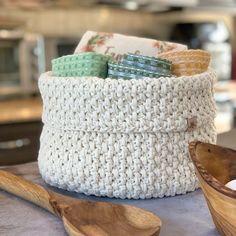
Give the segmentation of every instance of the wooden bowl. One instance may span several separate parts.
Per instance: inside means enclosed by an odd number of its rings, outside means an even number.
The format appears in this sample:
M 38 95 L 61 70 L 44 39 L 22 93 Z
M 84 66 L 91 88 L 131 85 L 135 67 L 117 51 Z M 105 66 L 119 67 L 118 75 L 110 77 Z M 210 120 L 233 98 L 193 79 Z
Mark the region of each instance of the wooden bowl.
M 201 187 L 203 191 L 205 197 L 214 222 L 218 230 L 222 235 L 231 236 L 236 236 L 236 191 L 229 189 L 224 185 L 231 180 L 236 179 L 236 151 L 226 148 L 215 145 L 205 143 L 197 142 L 192 142 L 189 146 L 190 154 L 196 169 L 196 173 L 199 179 Z

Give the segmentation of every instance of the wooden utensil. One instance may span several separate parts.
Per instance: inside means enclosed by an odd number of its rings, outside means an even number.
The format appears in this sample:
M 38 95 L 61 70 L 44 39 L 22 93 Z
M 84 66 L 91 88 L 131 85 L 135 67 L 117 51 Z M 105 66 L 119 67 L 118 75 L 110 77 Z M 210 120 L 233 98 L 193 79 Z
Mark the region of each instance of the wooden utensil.
M 108 235 L 117 236 L 154 236 L 159 235 L 161 224 L 160 218 L 150 212 L 128 205 L 121 205 L 104 202 L 97 202 L 81 200 L 65 196 L 48 190 L 38 185 L 32 183 L 22 178 L 5 171 L 0 171 L 0 189 L 7 191 L 33 203 L 49 211 L 53 214 L 61 218 L 64 224 L 64 226 L 69 235 L 78 236 L 110 236 Z
M 215 145 L 198 142 L 194 142 L 189 145 L 190 154 L 195 166 L 197 175 L 199 179 L 201 187 L 203 191 L 210 211 L 214 222 L 219 232 L 223 235 L 228 236 L 232 236 L 236 235 L 236 191 L 229 189 L 224 185 L 231 180 L 236 179 L 236 151 L 226 148 Z

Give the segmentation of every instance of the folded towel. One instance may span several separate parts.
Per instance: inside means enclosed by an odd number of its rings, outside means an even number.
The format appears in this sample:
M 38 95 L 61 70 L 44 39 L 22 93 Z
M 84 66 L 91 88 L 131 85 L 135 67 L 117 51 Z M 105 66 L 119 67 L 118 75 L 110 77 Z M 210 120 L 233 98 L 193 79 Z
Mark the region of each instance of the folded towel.
M 75 50 L 75 53 L 78 53 L 90 51 L 97 52 L 102 54 L 109 55 L 114 59 L 112 60 L 118 60 L 122 59 L 124 54 L 130 53 L 139 54 L 146 56 L 158 56 L 158 54 L 169 51 L 182 51 L 187 49 L 187 45 L 178 44 L 169 42 L 165 42 L 152 39 L 143 38 L 131 36 L 127 36 L 120 34 L 100 32 L 87 31 L 83 36 Z

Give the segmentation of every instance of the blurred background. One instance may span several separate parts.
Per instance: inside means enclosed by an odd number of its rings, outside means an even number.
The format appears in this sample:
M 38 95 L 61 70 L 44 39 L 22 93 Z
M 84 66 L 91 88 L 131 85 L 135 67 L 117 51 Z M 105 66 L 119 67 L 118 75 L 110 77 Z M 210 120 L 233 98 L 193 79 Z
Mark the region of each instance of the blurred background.
M 38 76 L 43 72 L 51 69 L 51 59 L 67 54 L 71 54 L 85 31 L 89 30 L 127 34 L 187 44 L 191 48 L 200 48 L 210 51 L 212 56 L 211 66 L 216 70 L 218 78 L 215 89 L 215 98 L 217 105 L 216 127 L 219 134 L 233 129 L 236 125 L 236 0 L 130 0 L 126 1 L 122 0 L 0 0 L 0 165 L 12 164 L 36 160 L 41 129 L 41 116 L 42 106 L 37 86 Z

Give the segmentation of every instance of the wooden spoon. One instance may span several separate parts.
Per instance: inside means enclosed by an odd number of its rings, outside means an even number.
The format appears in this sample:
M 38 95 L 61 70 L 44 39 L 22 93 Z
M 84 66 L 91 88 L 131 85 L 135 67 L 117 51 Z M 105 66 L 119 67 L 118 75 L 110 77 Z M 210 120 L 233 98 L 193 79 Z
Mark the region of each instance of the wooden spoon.
M 98 202 L 81 200 L 69 197 L 47 190 L 40 186 L 5 171 L 0 171 L 0 189 L 7 191 L 33 203 L 49 211 L 53 214 L 61 218 L 64 224 L 64 226 L 69 235 L 78 236 L 110 236 L 108 235 L 117 236 L 155 236 L 160 234 L 161 222 L 157 216 L 150 212 L 128 205 L 121 205 L 104 202 Z

